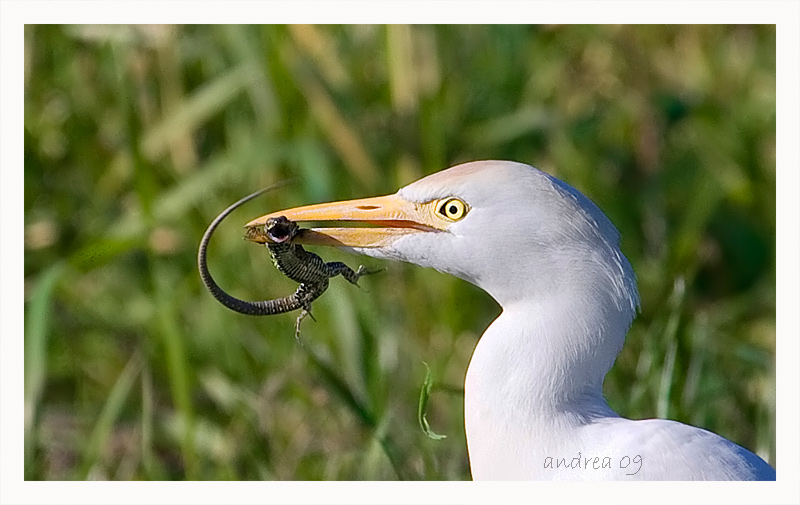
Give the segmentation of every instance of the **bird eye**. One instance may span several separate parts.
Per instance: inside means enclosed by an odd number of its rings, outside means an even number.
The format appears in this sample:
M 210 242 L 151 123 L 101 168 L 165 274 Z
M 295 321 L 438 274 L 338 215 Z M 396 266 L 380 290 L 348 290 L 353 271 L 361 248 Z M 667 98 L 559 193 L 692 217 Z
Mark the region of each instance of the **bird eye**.
M 464 202 L 456 198 L 451 198 L 446 200 L 445 200 L 439 205 L 438 212 L 449 220 L 456 221 L 461 219 L 467 214 L 467 207 Z

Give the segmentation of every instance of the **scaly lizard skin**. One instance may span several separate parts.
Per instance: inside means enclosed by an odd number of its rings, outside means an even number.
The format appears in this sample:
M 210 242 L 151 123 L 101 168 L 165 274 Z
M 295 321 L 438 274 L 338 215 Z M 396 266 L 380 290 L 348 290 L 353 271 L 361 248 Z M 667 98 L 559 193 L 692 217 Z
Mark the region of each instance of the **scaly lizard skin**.
M 264 232 L 270 241 L 266 243 L 274 263 L 280 272 L 300 284 L 295 292 L 287 297 L 253 302 L 239 299 L 228 294 L 218 286 L 211 276 L 207 266 L 206 254 L 208 243 L 214 231 L 224 218 L 241 205 L 275 187 L 273 186 L 261 190 L 242 199 L 227 208 L 210 224 L 201 241 L 198 253 L 198 264 L 201 278 L 205 286 L 218 301 L 230 309 L 246 315 L 270 315 L 303 309 L 297 320 L 295 336 L 299 338 L 300 323 L 307 315 L 311 315 L 311 303 L 321 295 L 328 287 L 330 278 L 340 274 L 355 286 L 361 276 L 377 272 L 383 269 L 372 270 L 361 266 L 355 272 L 342 262 L 326 263 L 316 254 L 307 251 L 300 245 L 291 242 L 299 230 L 299 225 L 282 216 L 268 220 L 264 226 Z

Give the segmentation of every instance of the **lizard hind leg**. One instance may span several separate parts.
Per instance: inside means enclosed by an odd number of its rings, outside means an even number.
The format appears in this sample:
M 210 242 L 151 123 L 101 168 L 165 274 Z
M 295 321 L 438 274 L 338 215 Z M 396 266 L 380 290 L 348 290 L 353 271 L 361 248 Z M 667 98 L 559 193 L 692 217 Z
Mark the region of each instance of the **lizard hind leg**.
M 302 342 L 300 339 L 300 326 L 302 321 L 305 317 L 310 316 L 312 320 L 316 322 L 315 318 L 311 312 L 311 303 L 305 305 L 302 310 L 296 321 L 295 330 L 295 336 L 296 340 L 302 344 Z

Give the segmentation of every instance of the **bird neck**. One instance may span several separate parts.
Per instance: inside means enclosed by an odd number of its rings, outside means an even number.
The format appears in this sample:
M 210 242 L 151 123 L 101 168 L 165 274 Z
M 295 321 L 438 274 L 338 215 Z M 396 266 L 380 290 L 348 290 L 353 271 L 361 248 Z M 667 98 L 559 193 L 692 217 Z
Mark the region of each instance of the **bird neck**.
M 465 384 L 465 420 L 467 439 L 473 475 L 492 475 L 493 467 L 501 463 L 527 468 L 540 468 L 542 456 L 554 452 L 553 445 L 559 439 L 570 440 L 569 432 L 600 418 L 617 417 L 602 397 L 602 384 L 622 346 L 633 312 L 628 306 L 613 303 L 608 294 L 594 292 L 590 299 L 574 293 L 551 297 L 544 301 L 518 302 L 504 307 L 503 312 L 486 331 L 476 346 L 467 373 Z
M 576 240 L 573 247 L 538 251 L 536 266 L 508 269 L 517 272 L 505 285 L 484 287 L 503 307 L 503 312 L 490 326 L 477 344 L 469 367 L 467 386 L 486 387 L 501 401 L 497 393 L 507 389 L 508 395 L 518 395 L 513 401 L 536 406 L 537 413 L 548 407 L 561 412 L 582 399 L 590 399 L 597 404 L 604 403 L 602 396 L 602 382 L 623 346 L 625 335 L 635 315 L 639 302 L 634 273 L 629 263 L 616 246 L 598 234 L 590 246 Z
M 549 423 L 566 413 L 594 416 L 615 415 L 607 406 L 602 395 L 602 383 L 623 345 L 625 335 L 633 319 L 635 307 L 607 282 L 587 280 L 582 289 L 575 289 L 576 283 L 566 283 L 550 292 L 547 297 L 526 298 L 504 305 L 502 313 L 490 326 L 477 344 L 468 369 L 465 385 L 466 416 L 477 416 L 485 422 L 508 423 L 526 427 L 536 423 Z
M 519 302 L 504 308 L 503 312 L 486 331 L 478 343 L 469 366 L 467 387 L 490 388 L 492 395 L 501 400 L 505 394 L 509 404 L 516 403 L 534 405 L 539 413 L 548 408 L 561 411 L 580 400 L 591 398 L 602 400 L 602 383 L 623 345 L 625 334 L 632 320 L 631 310 L 623 310 L 595 292 L 595 298 L 576 296 L 555 297 L 543 302 Z

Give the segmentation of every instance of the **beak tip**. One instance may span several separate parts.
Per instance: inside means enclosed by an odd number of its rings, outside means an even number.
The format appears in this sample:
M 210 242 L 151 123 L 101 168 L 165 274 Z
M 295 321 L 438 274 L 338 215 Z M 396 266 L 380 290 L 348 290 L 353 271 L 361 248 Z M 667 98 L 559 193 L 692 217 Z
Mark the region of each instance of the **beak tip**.
M 400 236 L 432 229 L 427 223 L 425 216 L 420 214 L 414 203 L 406 201 L 395 194 L 380 197 L 312 205 L 278 211 L 253 219 L 245 225 L 247 239 L 262 244 L 271 243 L 263 228 L 268 219 L 281 216 L 296 222 L 342 222 L 359 221 L 378 226 L 378 228 L 362 227 L 328 228 L 312 228 L 302 229 L 294 239 L 300 244 L 340 247 L 370 248 L 383 247 Z

